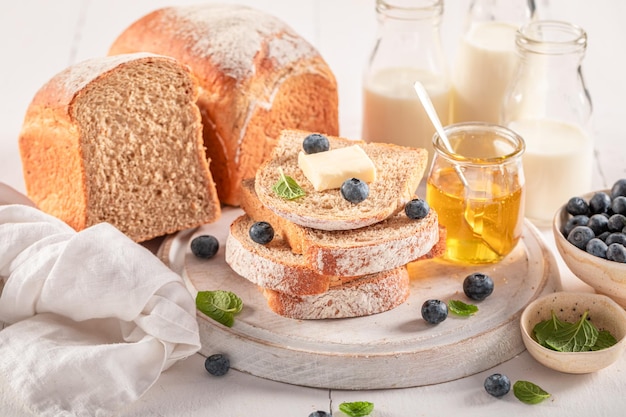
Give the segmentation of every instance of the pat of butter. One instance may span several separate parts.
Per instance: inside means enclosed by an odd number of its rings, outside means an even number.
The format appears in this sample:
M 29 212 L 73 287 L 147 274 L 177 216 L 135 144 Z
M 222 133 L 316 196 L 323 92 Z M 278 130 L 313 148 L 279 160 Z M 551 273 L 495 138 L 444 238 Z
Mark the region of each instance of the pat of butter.
M 375 165 L 363 149 L 358 145 L 353 145 L 348 147 L 333 149 L 328 151 L 311 154 L 306 154 L 301 151 L 298 156 L 298 164 L 307 178 L 312 184 L 316 191 L 321 191 L 336 188 L 340 188 L 344 181 L 354 177 L 368 183 L 376 180 L 376 172 Z

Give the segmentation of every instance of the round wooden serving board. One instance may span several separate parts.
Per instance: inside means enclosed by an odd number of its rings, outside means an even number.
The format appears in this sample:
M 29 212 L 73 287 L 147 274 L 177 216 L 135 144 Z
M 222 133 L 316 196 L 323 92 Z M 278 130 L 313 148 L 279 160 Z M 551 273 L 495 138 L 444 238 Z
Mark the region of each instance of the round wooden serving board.
M 226 208 L 219 222 L 181 232 L 165 239 L 159 251 L 160 258 L 173 270 L 183 277 L 193 295 L 202 290 L 230 290 L 243 300 L 243 310 L 236 317 L 232 328 L 226 327 L 198 312 L 198 318 L 203 354 L 224 353 L 230 357 L 231 366 L 237 370 L 268 379 L 304 386 L 338 389 L 380 389 L 418 386 L 446 382 L 486 370 L 519 354 L 524 350 L 519 324 L 520 315 L 525 306 L 540 295 L 560 290 L 560 280 L 556 261 L 544 244 L 539 233 L 530 223 L 526 222 L 522 239 L 514 251 L 499 264 L 468 267 L 454 265 L 437 260 L 422 261 L 409 265 L 411 276 L 411 295 L 405 303 L 391 311 L 366 317 L 328 320 L 296 320 L 282 317 L 271 311 L 258 287 L 233 272 L 224 260 L 224 247 L 230 223 L 243 211 Z M 456 299 L 479 306 L 479 312 L 469 317 L 448 316 L 447 320 L 435 326 L 427 324 L 421 317 L 421 304 L 431 298 L 446 300 Z M 477 271 L 489 274 L 495 280 L 495 290 L 491 296 L 480 302 L 472 302 L 463 294 L 462 283 L 466 275 Z M 220 249 L 216 257 L 206 260 L 196 258 L 189 250 L 190 239 L 201 234 L 213 234 L 220 242 Z

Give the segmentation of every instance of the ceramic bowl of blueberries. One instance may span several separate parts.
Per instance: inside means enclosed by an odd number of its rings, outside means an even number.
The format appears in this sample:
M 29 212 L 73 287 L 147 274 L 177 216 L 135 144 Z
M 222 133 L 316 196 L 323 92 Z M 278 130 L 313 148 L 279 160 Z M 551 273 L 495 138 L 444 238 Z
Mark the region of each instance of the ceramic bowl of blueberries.
M 579 374 L 595 372 L 609 366 L 622 356 L 626 347 L 626 311 L 609 297 L 599 294 L 580 292 L 558 292 L 542 296 L 529 304 L 522 313 L 520 320 L 522 338 L 528 352 L 536 360 L 545 366 L 564 373 Z
M 556 213 L 553 224 L 553 230 L 556 246 L 562 258 L 571 271 L 581 280 L 594 288 L 596 292 L 611 297 L 626 309 L 626 178 L 615 182 L 611 189 L 596 191 L 580 196 L 573 197 Z

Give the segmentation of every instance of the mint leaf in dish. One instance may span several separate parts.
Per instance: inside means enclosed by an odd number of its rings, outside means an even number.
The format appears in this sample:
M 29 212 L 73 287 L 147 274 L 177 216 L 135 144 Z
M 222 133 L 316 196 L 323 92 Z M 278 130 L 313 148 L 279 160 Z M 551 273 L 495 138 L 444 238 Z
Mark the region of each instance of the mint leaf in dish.
M 550 394 L 532 382 L 520 380 L 516 382 L 513 387 L 513 391 L 516 398 L 522 402 L 528 404 L 537 404 L 543 401 L 552 395 Z
M 288 200 L 292 200 L 304 196 L 305 192 L 293 178 L 285 174 L 284 174 L 283 170 L 279 168 L 280 177 L 278 181 L 274 184 L 272 188 L 275 193 L 280 197 Z
M 554 333 L 567 326 L 566 322 L 560 320 L 552 310 L 551 318 L 538 323 L 534 326 L 533 331 L 538 342 L 540 344 L 545 347 L 550 347 L 546 345 L 546 340 L 550 338 Z
M 478 306 L 471 304 L 467 304 L 459 300 L 450 300 L 448 303 L 448 307 L 450 311 L 454 314 L 460 316 L 470 316 L 474 314 L 478 311 Z
M 616 344 L 617 342 L 616 338 L 607 330 L 602 330 L 598 332 L 598 337 L 595 344 L 591 348 L 592 351 L 604 349 L 612 346 Z
M 357 402 L 344 402 L 339 405 L 339 410 L 345 414 L 351 417 L 359 417 L 368 416 L 372 412 L 374 408 L 374 404 L 370 402 L 364 401 L 359 401 Z
M 234 323 L 234 316 L 242 310 L 243 304 L 242 300 L 236 295 L 229 291 L 217 290 L 215 291 L 199 291 L 196 297 L 196 307 L 203 313 L 214 320 L 228 327 L 232 327 Z
M 533 329 L 535 339 L 543 346 L 549 349 L 562 352 L 581 352 L 593 350 L 598 350 L 609 347 L 617 343 L 617 341 L 611 333 L 605 330 L 599 331 L 588 319 L 588 311 L 585 311 L 579 320 L 573 323 L 560 320 L 552 310 L 552 317 L 535 325 Z

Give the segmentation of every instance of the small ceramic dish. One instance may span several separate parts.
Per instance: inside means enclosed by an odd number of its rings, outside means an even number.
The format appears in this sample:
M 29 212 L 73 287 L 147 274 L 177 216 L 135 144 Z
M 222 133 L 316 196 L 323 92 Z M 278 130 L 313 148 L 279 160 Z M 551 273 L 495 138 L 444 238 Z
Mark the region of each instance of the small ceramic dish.
M 566 223 L 570 216 L 563 205 L 558 211 L 555 216 L 553 223 L 553 232 L 557 249 L 560 255 L 570 270 L 580 279 L 587 284 L 594 288 L 597 293 L 606 295 L 613 299 L 621 305 L 626 308 L 626 263 L 621 263 L 608 260 L 594 256 L 568 242 L 562 231 L 563 227 Z M 597 191 L 590 193 L 580 196 L 588 201 Z M 605 192 L 610 193 L 610 190 L 600 190 Z
M 601 294 L 574 292 L 558 292 L 542 296 L 529 304 L 522 313 L 520 321 L 523 342 L 531 356 L 547 367 L 565 373 L 579 374 L 595 372 L 612 364 L 622 355 L 626 347 L 626 311 L 618 304 L 610 298 Z M 538 343 L 534 337 L 534 327 L 537 323 L 551 318 L 553 310 L 561 321 L 574 322 L 579 320 L 585 311 L 589 311 L 588 318 L 599 330 L 607 330 L 617 339 L 617 343 L 610 347 L 594 351 L 578 352 L 560 352 L 546 348 Z

